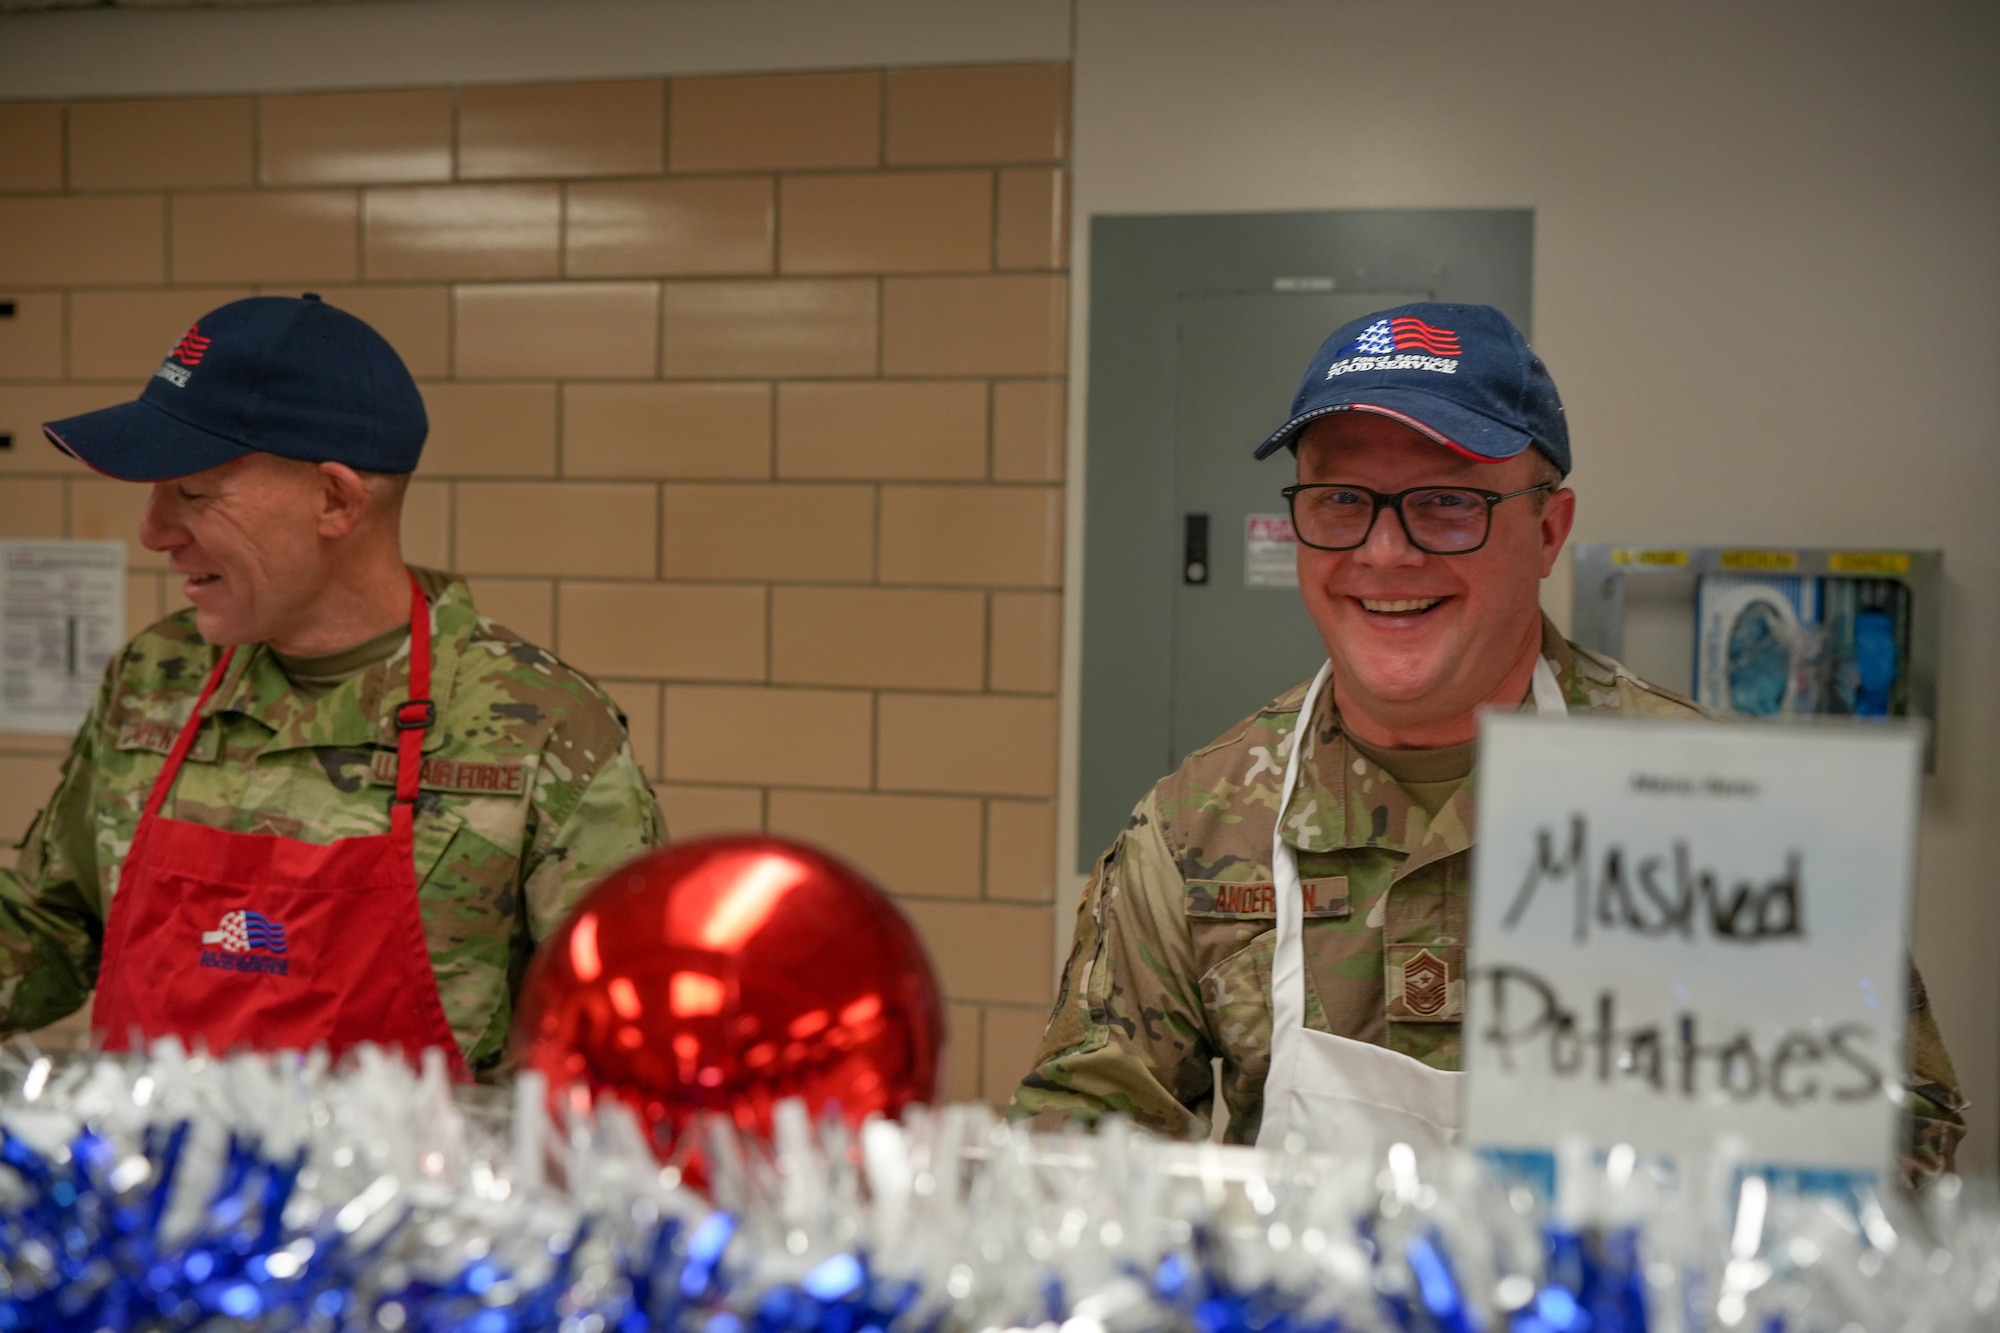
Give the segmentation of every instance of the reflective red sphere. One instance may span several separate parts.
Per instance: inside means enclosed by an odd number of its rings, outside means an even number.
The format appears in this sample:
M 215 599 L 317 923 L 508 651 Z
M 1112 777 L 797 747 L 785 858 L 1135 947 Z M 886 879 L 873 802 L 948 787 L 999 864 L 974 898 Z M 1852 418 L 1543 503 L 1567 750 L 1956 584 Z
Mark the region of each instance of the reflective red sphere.
M 648 853 L 605 877 L 538 951 L 523 987 L 513 1035 L 520 1065 L 544 1072 L 553 1090 L 573 1085 L 622 1097 L 644 1118 L 665 1153 L 699 1112 L 726 1112 L 741 1128 L 769 1134 L 773 1103 L 797 1095 L 816 1113 L 832 1101 L 853 1121 L 935 1099 L 944 1039 L 943 1006 L 926 951 L 893 902 L 856 871 L 820 851 L 766 836 L 735 836 L 686 841 Z

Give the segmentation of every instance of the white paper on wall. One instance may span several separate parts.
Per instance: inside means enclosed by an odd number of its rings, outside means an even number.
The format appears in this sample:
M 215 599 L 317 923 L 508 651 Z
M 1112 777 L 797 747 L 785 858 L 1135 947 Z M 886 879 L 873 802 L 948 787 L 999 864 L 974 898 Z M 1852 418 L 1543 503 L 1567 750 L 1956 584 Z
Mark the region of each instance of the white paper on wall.
M 123 543 L 115 541 L 0 540 L 0 730 L 50 734 L 73 734 L 83 721 L 109 661 L 123 644 L 125 635 L 125 560 Z

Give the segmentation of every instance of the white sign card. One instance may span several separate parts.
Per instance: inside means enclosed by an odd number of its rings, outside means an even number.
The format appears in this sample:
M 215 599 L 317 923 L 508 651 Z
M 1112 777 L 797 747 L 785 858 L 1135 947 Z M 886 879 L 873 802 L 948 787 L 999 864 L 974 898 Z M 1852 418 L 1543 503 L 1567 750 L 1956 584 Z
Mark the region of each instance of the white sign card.
M 1289 516 L 1284 514 L 1248 514 L 1246 519 L 1244 577 L 1247 588 L 1297 588 L 1296 537 Z
M 1600 1151 L 1628 1143 L 1646 1155 L 1688 1157 L 1735 1135 L 1750 1166 L 1848 1177 L 1892 1172 L 1904 1054 L 1907 951 L 1922 734 L 1911 727 L 1800 727 L 1496 714 L 1483 719 L 1464 1047 L 1467 1140 L 1473 1147 L 1530 1160 L 1577 1136 Z
M 73 734 L 84 720 L 110 658 L 122 647 L 125 635 L 125 560 L 123 543 L 115 541 L 0 541 L 0 730 L 48 734 Z

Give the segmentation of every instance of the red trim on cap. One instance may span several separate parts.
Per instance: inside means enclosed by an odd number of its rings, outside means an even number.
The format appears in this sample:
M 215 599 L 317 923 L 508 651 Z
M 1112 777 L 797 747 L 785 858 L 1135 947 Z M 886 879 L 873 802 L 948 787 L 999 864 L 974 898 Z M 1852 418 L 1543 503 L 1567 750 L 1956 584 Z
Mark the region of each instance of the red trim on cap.
M 1472 461 L 1489 464 L 1507 461 L 1511 458 L 1496 458 L 1471 451 L 1417 419 L 1401 412 L 1372 404 L 1354 403 L 1347 405 L 1347 410 L 1364 411 L 1394 420 L 1411 428 L 1435 442 Z
M 83 464 L 98 475 L 121 481 L 126 480 L 104 470 L 79 453 L 57 434 L 47 423 L 42 428 L 46 437 L 60 450 Z

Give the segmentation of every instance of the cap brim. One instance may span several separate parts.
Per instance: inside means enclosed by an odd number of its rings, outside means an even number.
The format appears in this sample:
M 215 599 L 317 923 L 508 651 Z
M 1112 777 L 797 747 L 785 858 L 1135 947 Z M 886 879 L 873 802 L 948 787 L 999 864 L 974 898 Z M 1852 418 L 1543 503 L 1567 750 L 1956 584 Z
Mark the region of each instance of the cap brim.
M 1321 399 L 1309 409 L 1294 416 L 1258 446 L 1252 457 L 1259 461 L 1293 442 L 1303 427 L 1324 416 L 1353 411 L 1368 412 L 1398 420 L 1445 447 L 1479 462 L 1502 462 L 1519 455 L 1535 443 L 1531 435 L 1495 421 L 1450 400 L 1413 389 L 1380 387 L 1359 389 L 1351 398 Z
M 119 405 L 44 424 L 43 429 L 52 444 L 101 474 L 128 481 L 149 482 L 188 476 L 256 452 L 233 441 L 195 427 L 142 400 Z

